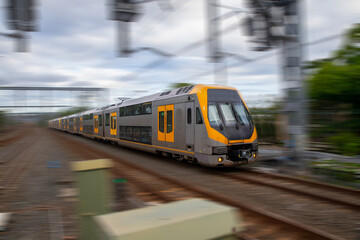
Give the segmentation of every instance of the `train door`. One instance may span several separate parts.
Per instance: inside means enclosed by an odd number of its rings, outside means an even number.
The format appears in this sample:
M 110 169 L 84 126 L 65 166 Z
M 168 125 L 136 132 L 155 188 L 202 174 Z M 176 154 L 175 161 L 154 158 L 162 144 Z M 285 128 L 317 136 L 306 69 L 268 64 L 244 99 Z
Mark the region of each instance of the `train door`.
M 110 133 L 111 135 L 115 135 L 116 137 L 117 133 L 117 127 L 116 129 L 117 122 L 117 114 L 118 113 L 114 112 L 110 114 L 111 118 L 110 116 Z
M 187 102 L 186 105 L 186 149 L 190 151 L 194 149 L 195 133 L 195 119 L 194 102 Z
M 94 118 L 94 133 L 98 133 L 99 123 L 98 115 L 95 115 Z
M 82 133 L 83 129 L 83 119 L 84 118 L 80 117 L 80 130 Z
M 174 104 L 170 105 L 158 106 L 158 141 L 169 142 L 173 143 L 174 141 Z

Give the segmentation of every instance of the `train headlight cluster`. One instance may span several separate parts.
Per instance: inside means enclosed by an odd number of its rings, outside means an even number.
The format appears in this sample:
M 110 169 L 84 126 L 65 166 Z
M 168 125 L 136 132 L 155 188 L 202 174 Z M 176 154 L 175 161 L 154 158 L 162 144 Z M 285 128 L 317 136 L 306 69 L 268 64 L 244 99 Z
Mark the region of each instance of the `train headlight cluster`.
M 218 160 L 219 163 L 223 162 L 224 158 L 223 157 L 219 157 Z
M 253 156 L 254 159 L 256 157 L 256 153 L 254 151 Z

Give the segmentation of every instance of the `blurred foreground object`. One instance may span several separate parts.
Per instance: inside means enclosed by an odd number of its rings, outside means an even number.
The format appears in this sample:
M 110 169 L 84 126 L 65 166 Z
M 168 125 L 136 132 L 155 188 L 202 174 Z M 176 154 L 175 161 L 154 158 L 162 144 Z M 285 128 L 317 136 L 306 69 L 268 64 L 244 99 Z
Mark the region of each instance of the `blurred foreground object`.
M 92 220 L 92 216 L 108 213 L 111 211 L 111 190 L 109 174 L 107 170 L 112 167 L 112 162 L 108 159 L 100 159 L 94 160 L 72 162 L 72 170 L 76 173 L 77 185 L 79 192 L 79 199 L 78 208 L 80 219 L 81 240 L 96 240 L 98 239 L 95 234 L 94 224 Z
M 38 15 L 36 11 L 36 7 L 38 4 L 38 0 L 6 0 L 6 24 L 9 30 L 15 30 L 15 33 L 9 34 L 1 34 L 4 36 L 10 37 L 16 39 L 16 51 L 21 52 L 27 52 L 28 48 L 27 44 L 29 36 L 28 37 L 27 32 L 31 32 L 38 31 L 39 27 L 36 20 L 37 20 Z
M 153 0 L 142 0 L 138 1 L 134 0 L 110 0 L 108 5 L 109 9 L 109 19 L 118 22 L 118 48 L 119 46 L 118 55 L 120 57 L 129 57 L 130 53 L 135 53 L 141 51 L 149 51 L 161 55 L 169 57 L 171 55 L 160 50 L 149 47 L 145 47 L 133 49 L 131 48 L 130 23 L 138 21 L 138 20 L 143 13 L 143 9 L 139 4 L 155 1 Z M 171 5 L 165 0 L 158 0 L 160 7 L 164 10 L 172 9 Z
M 282 52 L 281 61 L 283 76 L 283 86 L 285 97 L 285 105 L 283 111 L 285 114 L 284 122 L 286 122 L 285 130 L 287 137 L 283 140 L 286 146 L 291 149 L 290 157 L 294 160 L 301 160 L 306 143 L 306 130 L 305 132 L 306 118 L 305 89 L 303 84 L 302 59 L 303 50 L 302 47 L 302 7 L 303 1 L 297 0 L 275 0 L 271 1 L 259 0 L 246 0 L 248 8 L 252 11 L 246 22 L 247 32 L 257 46 L 252 50 L 259 51 L 263 51 L 268 50 L 274 47 L 280 47 Z
M 308 84 L 311 110 L 310 119 L 310 130 L 312 139 L 319 142 L 327 142 L 335 146 L 338 152 L 345 155 L 356 155 L 360 154 L 360 60 L 360 24 L 356 24 L 353 28 L 348 31 L 341 48 L 333 53 L 333 57 L 326 59 L 322 59 L 310 62 L 306 66 L 311 75 L 308 80 Z
M 190 239 L 194 240 L 207 239 L 220 239 L 231 236 L 235 232 L 242 231 L 241 219 L 238 219 L 238 210 L 234 208 L 206 200 L 198 199 L 189 199 L 160 205 L 121 212 L 112 213 L 93 217 L 97 227 L 98 239 L 111 240 L 115 240 L 119 239 L 126 240 L 134 239 L 141 240 L 150 239 L 165 240 Z

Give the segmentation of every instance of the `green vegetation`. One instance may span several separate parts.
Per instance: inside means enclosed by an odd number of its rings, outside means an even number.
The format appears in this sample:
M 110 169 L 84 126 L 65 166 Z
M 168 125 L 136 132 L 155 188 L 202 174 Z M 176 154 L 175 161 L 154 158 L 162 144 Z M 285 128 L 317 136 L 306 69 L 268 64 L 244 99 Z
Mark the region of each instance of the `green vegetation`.
M 4 112 L 0 111 L 0 131 L 2 131 L 5 127 L 7 121 L 6 116 Z
M 308 80 L 309 94 L 311 100 L 310 109 L 311 107 L 310 123 L 317 128 L 311 129 L 311 137 L 317 141 L 324 141 L 334 145 L 339 152 L 343 154 L 352 155 L 360 154 L 359 140 L 360 134 L 360 60 L 360 24 L 356 24 L 346 35 L 342 47 L 333 54 L 333 57 L 314 61 L 307 64 L 307 68 L 314 72 Z
M 83 107 L 75 107 L 70 109 L 69 109 L 65 111 L 59 113 L 59 117 L 62 117 L 70 115 L 77 113 L 83 112 L 87 110 L 89 110 L 89 108 Z
M 320 160 L 318 161 L 311 162 L 312 168 L 314 173 L 319 175 L 323 175 L 333 179 L 360 184 L 360 179 L 357 178 L 360 174 L 360 164 L 358 163 L 343 162 L 335 160 Z

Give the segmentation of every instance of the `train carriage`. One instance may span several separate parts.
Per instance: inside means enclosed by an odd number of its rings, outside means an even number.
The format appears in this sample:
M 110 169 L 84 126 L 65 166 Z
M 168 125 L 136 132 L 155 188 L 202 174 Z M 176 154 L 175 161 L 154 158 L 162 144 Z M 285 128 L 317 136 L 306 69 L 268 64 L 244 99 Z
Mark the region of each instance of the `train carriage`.
M 116 142 L 121 145 L 164 155 L 181 160 L 196 161 L 203 165 L 212 167 L 221 166 L 234 166 L 248 163 L 255 160 L 258 148 L 256 129 L 248 109 L 239 92 L 234 88 L 223 86 L 197 84 L 140 98 L 127 100 L 123 102 L 62 118 L 60 122 L 65 121 L 65 130 L 72 133 L 79 133 L 87 137 Z M 54 118 L 48 125 L 53 128 L 57 125 L 50 123 L 60 121 Z

